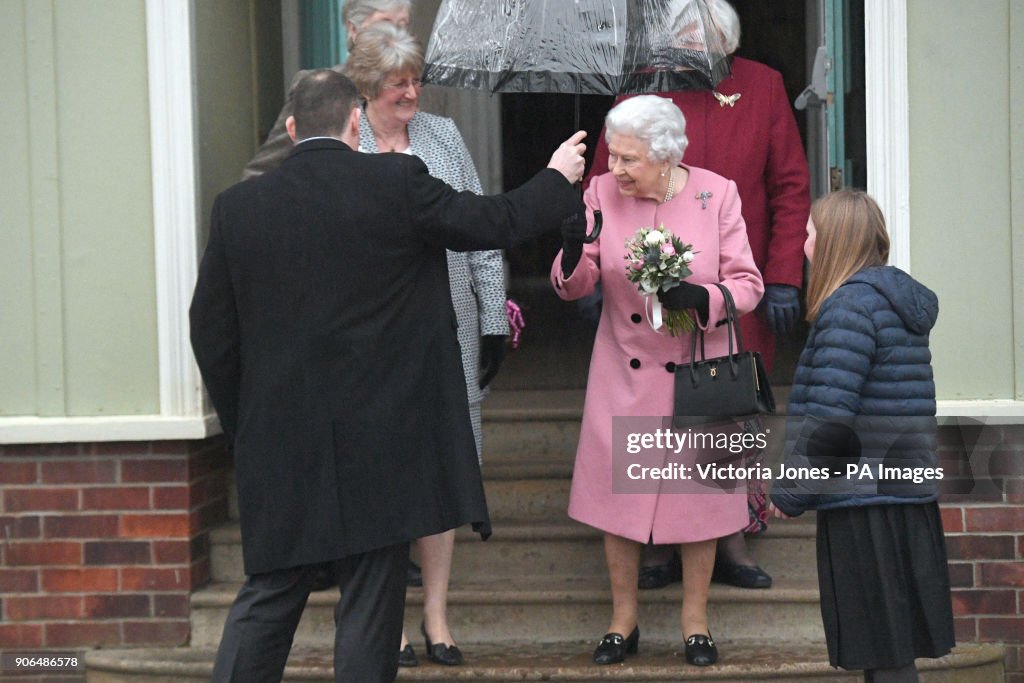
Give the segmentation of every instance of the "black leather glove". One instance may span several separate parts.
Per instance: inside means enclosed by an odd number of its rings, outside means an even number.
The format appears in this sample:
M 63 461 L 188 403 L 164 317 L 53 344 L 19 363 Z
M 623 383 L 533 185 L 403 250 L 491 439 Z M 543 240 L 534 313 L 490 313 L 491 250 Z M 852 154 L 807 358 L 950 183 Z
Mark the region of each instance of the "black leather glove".
M 562 238 L 563 242 L 561 266 L 564 277 L 569 277 L 575 269 L 582 256 L 584 243 L 587 233 L 586 213 L 578 213 L 564 220 L 561 227 Z
M 769 326 L 775 336 L 787 334 L 792 330 L 799 316 L 800 309 L 799 298 L 799 290 L 793 286 L 781 284 L 768 284 L 765 288 L 764 301 L 764 309 Z
M 494 379 L 506 354 L 505 337 L 501 335 L 483 335 L 480 340 L 480 369 L 479 386 L 482 390 Z
M 701 321 L 706 322 L 709 315 L 709 293 L 704 287 L 686 282 L 681 280 L 678 285 L 667 291 L 659 290 L 657 294 L 659 300 L 666 309 L 673 310 L 681 310 L 694 309 L 700 317 Z

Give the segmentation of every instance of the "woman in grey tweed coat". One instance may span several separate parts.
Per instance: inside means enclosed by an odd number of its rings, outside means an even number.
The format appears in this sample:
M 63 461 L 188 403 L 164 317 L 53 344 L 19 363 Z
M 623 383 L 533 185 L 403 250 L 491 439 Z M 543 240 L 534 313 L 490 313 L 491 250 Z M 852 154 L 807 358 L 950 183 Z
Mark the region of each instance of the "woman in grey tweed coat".
M 480 181 L 469 153 L 456 126 L 450 119 L 417 111 L 423 60 L 421 48 L 407 32 L 384 21 L 361 31 L 344 70 L 367 100 L 360 124 L 360 151 L 368 153 L 391 152 L 414 154 L 423 160 L 431 174 L 459 190 L 482 193 Z M 500 362 L 509 329 L 505 309 L 505 287 L 502 253 L 498 250 L 447 254 L 452 301 L 456 314 L 470 413 L 479 458 L 482 446 L 480 409 L 485 389 Z M 450 633 L 446 613 L 448 583 L 454 542 L 454 530 L 418 540 L 424 590 L 424 631 L 429 659 L 444 664 L 460 664 L 463 658 Z M 400 663 L 415 666 L 416 659 L 403 632 Z

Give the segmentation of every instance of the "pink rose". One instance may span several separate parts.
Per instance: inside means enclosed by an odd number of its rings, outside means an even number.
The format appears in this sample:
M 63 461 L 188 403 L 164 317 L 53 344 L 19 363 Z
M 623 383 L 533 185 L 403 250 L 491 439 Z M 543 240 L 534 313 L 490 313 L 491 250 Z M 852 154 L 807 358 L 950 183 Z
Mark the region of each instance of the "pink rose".
M 673 244 L 670 242 L 665 242 L 661 247 L 661 253 L 671 256 L 676 253 Z
M 641 260 L 632 260 L 631 263 L 632 268 L 637 271 L 641 270 L 644 266 L 644 262 Z

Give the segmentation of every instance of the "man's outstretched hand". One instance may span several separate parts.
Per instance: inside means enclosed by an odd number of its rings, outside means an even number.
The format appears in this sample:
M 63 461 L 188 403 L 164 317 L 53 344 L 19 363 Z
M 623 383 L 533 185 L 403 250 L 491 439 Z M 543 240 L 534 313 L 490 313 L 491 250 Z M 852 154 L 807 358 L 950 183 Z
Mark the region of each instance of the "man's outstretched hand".
M 565 141 L 555 150 L 547 167 L 559 172 L 571 183 L 579 182 L 583 176 L 585 162 L 583 155 L 587 146 L 581 142 L 587 135 L 586 131 L 580 130 Z

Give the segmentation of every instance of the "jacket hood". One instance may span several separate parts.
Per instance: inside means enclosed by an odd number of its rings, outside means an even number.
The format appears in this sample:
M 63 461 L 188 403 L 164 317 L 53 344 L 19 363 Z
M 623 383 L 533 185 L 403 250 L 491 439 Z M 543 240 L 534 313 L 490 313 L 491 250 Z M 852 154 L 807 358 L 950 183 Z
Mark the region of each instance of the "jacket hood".
M 867 268 L 850 277 L 845 284 L 858 282 L 869 285 L 884 296 L 909 330 L 917 334 L 927 334 L 935 324 L 938 316 L 938 299 L 935 293 L 898 268 L 890 266 L 877 266 Z

